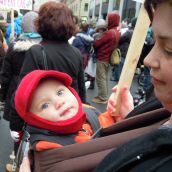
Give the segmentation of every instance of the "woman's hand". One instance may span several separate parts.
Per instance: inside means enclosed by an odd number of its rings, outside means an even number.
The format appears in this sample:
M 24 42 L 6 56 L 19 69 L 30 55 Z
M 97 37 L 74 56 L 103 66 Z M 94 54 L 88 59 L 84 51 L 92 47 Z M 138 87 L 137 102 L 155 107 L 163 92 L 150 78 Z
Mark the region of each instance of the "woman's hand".
M 121 99 L 121 103 L 119 113 L 120 120 L 122 117 L 122 119 L 126 117 L 128 113 L 134 109 L 133 97 L 132 96 L 127 86 L 123 86 L 121 89 L 121 95 L 120 93 Z M 114 96 L 117 90 L 117 86 L 116 86 L 112 88 L 112 93 L 109 98 L 107 106 L 107 110 L 109 114 L 112 114 L 116 112 L 116 103 L 114 99 Z

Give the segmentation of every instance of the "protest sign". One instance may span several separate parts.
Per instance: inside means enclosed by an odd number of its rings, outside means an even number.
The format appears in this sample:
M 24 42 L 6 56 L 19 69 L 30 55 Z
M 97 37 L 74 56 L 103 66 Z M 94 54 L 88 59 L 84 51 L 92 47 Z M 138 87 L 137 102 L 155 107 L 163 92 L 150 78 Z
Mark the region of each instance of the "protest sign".
M 17 9 L 33 10 L 32 9 L 32 0 L 0 0 L 0 6 L 3 7 Z

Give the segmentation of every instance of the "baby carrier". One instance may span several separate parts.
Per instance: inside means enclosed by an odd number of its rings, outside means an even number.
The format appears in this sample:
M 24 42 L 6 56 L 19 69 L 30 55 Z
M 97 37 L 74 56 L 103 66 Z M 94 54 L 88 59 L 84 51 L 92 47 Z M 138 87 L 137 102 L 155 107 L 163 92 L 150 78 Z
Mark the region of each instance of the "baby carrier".
M 30 150 L 31 155 L 32 167 L 33 167 L 32 171 L 37 172 L 50 172 L 54 171 L 65 172 L 75 172 L 73 171 L 82 172 L 89 172 L 93 171 L 103 158 L 115 148 L 120 145 L 129 141 L 139 136 L 150 132 L 157 129 L 162 124 L 170 118 L 170 114 L 166 109 L 161 108 L 156 110 L 139 115 L 126 119 L 107 128 L 98 129 L 97 133 L 97 137 L 86 142 L 67 145 L 60 148 L 47 150 L 41 152 Z M 16 166 L 19 166 L 27 148 L 27 144 L 29 139 L 29 136 L 26 131 L 18 151 L 18 155 L 15 162 L 17 163 Z

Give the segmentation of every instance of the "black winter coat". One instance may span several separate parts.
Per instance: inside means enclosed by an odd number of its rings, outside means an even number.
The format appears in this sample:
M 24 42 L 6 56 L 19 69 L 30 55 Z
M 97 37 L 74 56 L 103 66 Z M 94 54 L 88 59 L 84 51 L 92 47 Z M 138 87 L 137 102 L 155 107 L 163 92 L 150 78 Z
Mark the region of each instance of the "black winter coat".
M 125 58 L 127 53 L 128 49 L 131 39 L 133 32 L 132 28 L 131 30 L 126 31 L 120 38 L 118 46 L 119 50 L 120 48 L 121 53 L 121 57 Z
M 84 104 L 86 101 L 86 93 L 85 89 L 84 72 L 83 67 L 82 58 L 81 54 L 78 49 L 72 46 L 66 42 L 61 43 L 44 41 L 39 45 L 35 45 L 33 46 L 27 51 L 20 74 L 19 79 L 19 81 L 27 74 L 32 71 L 38 69 L 45 69 L 45 67 L 43 61 L 43 55 L 41 49 L 41 44 L 44 49 L 46 56 L 49 70 L 55 70 L 67 73 L 69 75 L 72 77 L 73 81 L 71 86 L 78 92 L 81 99 Z M 14 101 L 13 103 L 13 110 L 12 119 L 10 123 L 10 129 L 13 130 L 18 131 L 22 129 L 23 124 L 23 120 L 19 117 L 15 111 L 14 105 Z M 39 68 L 38 66 L 39 63 Z
M 172 164 L 172 126 L 163 126 L 161 128 L 132 140 L 120 146 L 109 154 L 105 158 L 99 165 L 95 171 L 96 172 L 150 172 L 171 172 Z
M 10 121 L 11 115 L 11 102 L 12 96 L 16 89 L 18 84 L 18 77 L 24 60 L 25 54 L 25 52 L 34 44 L 26 40 L 19 40 L 12 44 L 10 45 L 5 57 L 3 63 L 2 69 L 0 73 L 0 82 L 1 86 L 0 91 L 0 101 L 4 101 L 5 102 L 4 119 Z M 39 42 L 40 40 L 40 39 L 36 41 Z

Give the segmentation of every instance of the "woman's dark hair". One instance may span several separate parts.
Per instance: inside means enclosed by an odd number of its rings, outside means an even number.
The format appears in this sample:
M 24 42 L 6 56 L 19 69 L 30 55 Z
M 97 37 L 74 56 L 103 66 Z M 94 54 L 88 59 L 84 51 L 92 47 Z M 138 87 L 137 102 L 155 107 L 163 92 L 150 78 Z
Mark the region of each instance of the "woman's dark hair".
M 75 25 L 72 11 L 64 4 L 63 3 L 59 3 L 52 1 L 45 3 L 41 6 L 39 11 L 38 13 L 38 17 L 35 23 L 37 30 L 37 32 L 41 35 L 43 39 L 46 39 L 52 41 L 66 41 L 74 34 L 75 30 Z
M 151 21 L 153 20 L 153 16 L 154 10 L 155 10 L 157 5 L 161 3 L 167 3 L 172 4 L 172 1 L 170 0 L 145 0 L 144 5 L 145 8 L 148 14 Z

